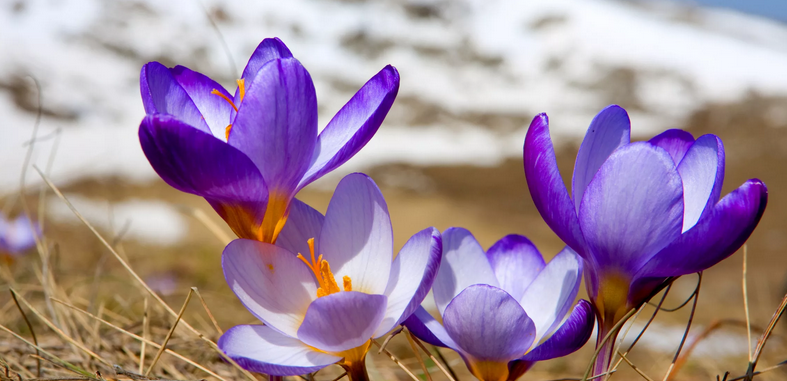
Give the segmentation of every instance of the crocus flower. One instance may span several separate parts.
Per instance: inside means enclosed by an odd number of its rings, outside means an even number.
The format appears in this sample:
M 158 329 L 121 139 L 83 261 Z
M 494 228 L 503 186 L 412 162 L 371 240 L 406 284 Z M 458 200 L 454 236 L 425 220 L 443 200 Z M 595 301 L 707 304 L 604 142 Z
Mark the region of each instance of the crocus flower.
M 40 233 L 38 225 L 30 221 L 24 214 L 12 220 L 7 220 L 0 214 L 0 253 L 10 257 L 15 257 L 20 255 L 35 245 L 36 241 L 35 239 Z
M 143 151 L 154 169 L 164 181 L 176 189 L 204 197 L 239 237 L 273 243 L 287 220 L 292 199 L 300 189 L 341 165 L 358 152 L 377 131 L 395 99 L 399 85 L 398 71 L 391 66 L 387 66 L 365 84 L 335 116 L 318 136 L 316 94 L 310 75 L 279 39 L 264 39 L 252 55 L 244 71 L 233 96 L 219 84 L 206 76 L 182 66 L 168 68 L 157 62 L 149 62 L 141 69 L 140 84 L 146 116 L 141 123 L 139 135 Z
M 412 236 L 394 259 L 392 228 L 385 200 L 374 182 L 364 174 L 350 174 L 339 183 L 324 216 L 300 202 L 294 202 L 291 217 L 276 245 L 245 239 L 235 240 L 226 247 L 222 259 L 225 278 L 244 306 L 265 325 L 241 325 L 232 328 L 219 339 L 218 346 L 230 357 L 247 370 L 279 376 L 289 376 L 314 372 L 331 364 L 340 363 L 354 381 L 367 379 L 364 361 L 372 339 L 380 337 L 405 320 L 420 304 L 430 289 L 441 260 L 441 236 L 435 228 L 428 228 Z
M 751 179 L 719 201 L 724 174 L 725 156 L 722 141 L 715 135 L 703 135 L 695 140 L 690 133 L 680 130 L 668 130 L 646 142 L 630 142 L 630 121 L 624 109 L 614 105 L 603 109 L 592 121 L 576 158 L 570 196 L 559 173 L 545 113 L 538 115 L 531 124 L 524 145 L 524 167 L 530 193 L 542 217 L 557 235 L 584 259 L 587 291 L 597 313 L 601 339 L 630 311 L 639 307 L 675 277 L 707 269 L 732 254 L 746 241 L 761 218 L 767 202 L 767 189 L 760 180 Z M 596 368 L 596 375 L 604 371 L 612 349 L 609 344 L 610 351 L 604 351 Z
M 482 381 L 498 381 L 515 380 L 527 371 L 534 362 L 564 356 L 577 350 L 587 342 L 593 329 L 594 317 L 591 305 L 586 300 L 580 300 L 566 321 L 561 325 L 576 297 L 582 275 L 582 260 L 569 248 L 565 248 L 547 264 L 535 246 L 525 236 L 509 235 L 494 244 L 486 253 L 469 231 L 459 228 L 451 228 L 443 233 L 443 259 L 433 284 L 433 294 L 442 321 L 442 325 L 421 306 L 404 324 L 417 337 L 431 344 L 451 348 L 460 354 L 472 374 Z

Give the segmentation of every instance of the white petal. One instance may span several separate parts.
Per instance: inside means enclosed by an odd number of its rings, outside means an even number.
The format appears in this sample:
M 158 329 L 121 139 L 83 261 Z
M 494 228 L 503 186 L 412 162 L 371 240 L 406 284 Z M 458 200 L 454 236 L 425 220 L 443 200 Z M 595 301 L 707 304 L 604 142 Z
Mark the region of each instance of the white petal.
M 439 266 L 442 253 L 440 234 L 435 228 L 428 228 L 412 236 L 401 250 L 392 264 L 391 275 L 385 294 L 388 298 L 385 317 L 373 336 L 380 337 L 397 325 L 402 323 L 423 301 L 431 287 Z
M 537 333 L 534 344 L 538 344 L 542 338 L 548 337 L 560 324 L 576 298 L 582 274 L 582 263 L 578 255 L 567 246 L 551 260 L 526 290 L 520 302 L 525 311 L 535 324 Z
M 443 233 L 443 256 L 440 267 L 434 281 L 433 290 L 435 301 L 441 316 L 452 299 L 468 286 L 475 284 L 486 284 L 499 287 L 498 281 L 488 261 L 483 249 L 470 232 L 461 228 L 450 228 Z
M 282 248 L 270 244 L 244 239 L 238 239 L 231 242 L 224 251 L 222 258 L 222 264 L 227 283 L 248 310 L 258 318 L 274 329 L 292 337 L 297 337 L 297 331 L 311 302 L 316 298 L 317 287 L 313 275 L 306 265 L 292 253 Z
M 383 294 L 387 286 L 393 257 L 393 233 L 386 203 L 379 189 L 370 177 L 357 173 L 348 175 L 338 184 L 327 211 L 320 237 L 317 241 L 318 250 L 329 263 L 337 281 L 340 285 L 344 276 L 350 276 L 352 283 L 352 290 L 372 294 Z
M 279 333 L 267 326 L 259 325 L 241 325 L 230 328 L 219 340 L 218 345 L 221 350 L 245 369 L 255 372 L 283 376 L 292 376 L 314 372 L 339 361 L 340 357 L 316 351 L 310 348 L 297 339 L 286 336 Z

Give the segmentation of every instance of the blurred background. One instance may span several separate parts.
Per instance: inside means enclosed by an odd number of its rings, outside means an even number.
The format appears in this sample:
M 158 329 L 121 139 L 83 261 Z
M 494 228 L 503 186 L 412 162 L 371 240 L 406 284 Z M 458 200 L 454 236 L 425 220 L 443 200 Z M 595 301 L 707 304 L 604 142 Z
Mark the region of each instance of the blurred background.
M 749 300 L 753 325 L 764 327 L 787 289 L 787 182 L 784 176 L 787 148 L 787 3 L 775 0 L 626 1 L 338 0 L 243 1 L 175 0 L 5 0 L 0 3 L 0 206 L 7 215 L 21 214 L 20 178 L 25 178 L 26 200 L 44 219 L 46 237 L 57 249 L 51 260 L 52 272 L 70 293 L 85 295 L 91 307 L 100 299 L 110 309 L 139 308 L 141 295 L 123 296 L 129 276 L 61 201 L 48 193 L 39 198 L 42 180 L 29 166 L 23 170 L 31 140 L 36 139 L 29 161 L 43 170 L 91 223 L 121 248 L 133 267 L 174 306 L 180 305 L 190 286 L 198 286 L 224 328 L 254 321 L 225 285 L 219 263 L 223 243 L 191 214 L 199 209 L 230 234 L 203 199 L 173 190 L 156 176 L 140 149 L 136 131 L 143 114 L 137 81 L 142 64 L 155 60 L 170 66 L 180 64 L 201 72 L 232 89 L 249 55 L 264 37 L 280 37 L 312 75 L 317 90 L 321 128 L 366 80 L 387 64 L 397 66 L 402 78 L 399 96 L 379 132 L 359 154 L 339 170 L 303 190 L 298 197 L 324 212 L 336 182 L 347 172 L 367 171 L 381 187 L 392 213 L 397 249 L 414 233 L 428 226 L 469 228 L 486 248 L 508 233 L 526 234 L 550 259 L 563 245 L 540 218 L 528 194 L 520 156 L 527 126 L 536 113 L 548 112 L 561 170 L 569 182 L 576 152 L 591 118 L 607 104 L 620 104 L 631 114 L 633 139 L 644 140 L 668 128 L 683 128 L 698 136 L 709 132 L 721 136 L 726 148 L 725 194 L 750 177 L 765 180 L 771 194 L 767 211 L 748 244 Z M 697 334 L 721 319 L 744 319 L 741 286 L 741 252 L 706 272 L 692 333 Z M 678 379 L 709 379 L 728 370 L 737 376 L 745 371 L 748 347 L 745 328 L 731 327 L 719 330 L 698 344 Z M 663 374 L 681 340 L 689 308 L 659 317 L 630 358 L 647 373 Z M 525 379 L 582 375 L 590 352 L 587 348 L 574 356 L 537 364 Z M 42 262 L 34 251 L 8 265 L 9 274 L 19 282 L 34 282 Z M 665 305 L 677 306 L 693 291 L 696 277 L 678 280 Z M 3 295 L 0 321 L 16 312 Z M 785 344 L 777 329 L 771 350 L 780 353 Z M 34 137 L 39 104 L 42 117 Z M 786 359 L 776 356 L 764 367 Z

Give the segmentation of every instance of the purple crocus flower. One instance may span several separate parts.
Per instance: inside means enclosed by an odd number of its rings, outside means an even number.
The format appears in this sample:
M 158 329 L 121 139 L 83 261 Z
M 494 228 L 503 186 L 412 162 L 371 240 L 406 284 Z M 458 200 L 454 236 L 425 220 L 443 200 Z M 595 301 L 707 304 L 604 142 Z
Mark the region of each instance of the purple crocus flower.
M 316 94 L 310 75 L 278 38 L 263 40 L 252 55 L 244 71 L 233 96 L 219 84 L 206 76 L 182 66 L 168 68 L 155 61 L 143 66 L 140 77 L 142 99 L 147 116 L 142 121 L 139 132 L 142 148 L 152 166 L 162 179 L 176 189 L 204 197 L 239 237 L 274 243 L 288 217 L 291 201 L 300 189 L 341 165 L 353 156 L 372 138 L 387 114 L 398 92 L 399 74 L 393 66 L 387 66 L 365 84 L 335 116 L 318 136 Z
M 364 360 L 372 339 L 380 337 L 405 320 L 420 304 L 430 289 L 441 260 L 441 239 L 439 230 L 428 228 L 412 236 L 394 259 L 392 228 L 385 200 L 374 182 L 365 174 L 350 174 L 339 183 L 324 216 L 301 202 L 294 202 L 290 220 L 284 228 L 276 245 L 245 239 L 235 240 L 226 247 L 222 259 L 225 277 L 229 285 L 248 310 L 265 325 L 238 325 L 225 333 L 218 342 L 220 348 L 247 370 L 281 376 L 288 376 L 314 372 L 336 362 L 344 367 L 353 381 L 367 380 Z
M 0 214 L 0 254 L 4 254 L 11 257 L 19 256 L 36 244 L 36 236 L 40 235 L 39 226 L 28 219 L 25 215 L 21 215 L 12 220 L 7 220 Z
M 680 130 L 668 130 L 646 142 L 630 142 L 630 120 L 624 109 L 614 105 L 603 109 L 592 121 L 577 155 L 572 182 L 572 194 L 568 192 L 558 171 L 546 114 L 539 114 L 531 124 L 524 145 L 524 167 L 530 193 L 542 217 L 558 236 L 584 259 L 587 291 L 597 313 L 601 340 L 627 312 L 639 307 L 675 277 L 707 269 L 735 252 L 748 238 L 760 220 L 767 202 L 767 188 L 759 179 L 751 179 L 719 201 L 725 164 L 723 143 L 716 135 L 703 135 L 695 140 L 690 133 Z M 603 373 L 611 354 L 611 350 L 602 352 L 595 374 Z
M 494 244 L 486 253 L 469 231 L 459 228 L 451 228 L 443 233 L 443 259 L 434 282 L 433 291 L 436 304 L 443 321 L 442 325 L 421 306 L 404 324 L 415 335 L 428 343 L 453 349 L 461 355 L 470 371 L 481 381 L 498 381 L 515 380 L 527 371 L 534 362 L 564 356 L 577 350 L 587 342 L 593 329 L 594 317 L 590 303 L 581 299 L 566 321 L 561 325 L 576 297 L 582 275 L 582 261 L 568 246 L 547 264 L 535 246 L 525 236 L 509 235 Z

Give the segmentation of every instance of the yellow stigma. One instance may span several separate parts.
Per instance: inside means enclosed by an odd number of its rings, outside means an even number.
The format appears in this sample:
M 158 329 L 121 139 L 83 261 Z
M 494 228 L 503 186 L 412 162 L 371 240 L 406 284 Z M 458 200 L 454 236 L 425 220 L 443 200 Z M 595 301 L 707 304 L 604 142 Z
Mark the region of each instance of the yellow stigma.
M 239 79 L 236 81 L 238 86 L 240 98 L 241 103 L 242 102 L 245 96 L 245 80 L 243 79 Z
M 314 242 L 314 238 L 311 238 L 307 241 L 309 246 L 311 256 L 309 261 L 300 253 L 296 256 L 302 260 L 313 273 L 319 285 L 317 292 L 317 298 L 339 292 L 341 291 L 330 268 L 329 263 L 325 260 L 321 254 L 315 258 Z M 352 291 L 352 284 L 350 276 L 344 276 L 343 281 L 344 291 Z

